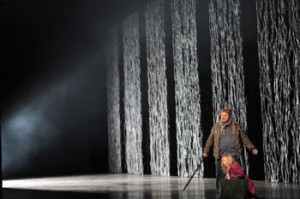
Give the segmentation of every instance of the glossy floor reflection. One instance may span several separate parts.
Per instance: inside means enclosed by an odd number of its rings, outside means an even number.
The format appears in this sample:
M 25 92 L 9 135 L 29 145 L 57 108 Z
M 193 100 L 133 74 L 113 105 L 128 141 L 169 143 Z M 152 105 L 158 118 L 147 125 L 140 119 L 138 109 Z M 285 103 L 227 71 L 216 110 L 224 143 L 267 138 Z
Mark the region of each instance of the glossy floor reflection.
M 46 199 L 50 198 L 79 199 L 79 198 L 90 199 L 114 198 L 116 199 L 139 198 L 162 198 L 166 199 L 177 198 L 183 199 L 188 198 L 216 198 L 215 189 L 215 179 L 204 179 L 194 178 L 190 183 L 186 190 L 182 191 L 189 178 L 152 176 L 148 175 L 106 174 L 108 175 L 93 175 L 62 177 L 41 178 L 31 179 L 9 180 L 3 181 L 2 199 L 20 198 L 24 199 L 31 198 L 35 199 L 40 198 Z M 270 183 L 262 181 L 254 181 L 258 194 L 258 198 L 286 198 L 295 199 L 300 197 L 300 188 L 299 184 Z

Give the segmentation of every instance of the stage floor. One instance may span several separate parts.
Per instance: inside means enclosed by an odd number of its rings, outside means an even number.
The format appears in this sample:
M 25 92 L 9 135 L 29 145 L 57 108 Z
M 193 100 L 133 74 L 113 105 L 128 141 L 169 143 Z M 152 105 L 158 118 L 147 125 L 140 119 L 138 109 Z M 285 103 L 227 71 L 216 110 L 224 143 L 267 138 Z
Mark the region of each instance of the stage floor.
M 110 174 L 104 174 L 102 175 L 95 175 L 73 176 L 26 179 L 10 180 L 4 180 L 3 183 L 2 198 L 5 199 L 20 198 L 24 199 L 29 198 L 41 198 L 45 199 L 52 198 L 63 198 L 65 199 L 72 198 L 96 199 L 105 198 L 123 199 L 128 198 L 165 198 L 163 199 L 180 198 L 184 199 L 191 198 L 216 198 L 215 187 L 215 178 L 208 178 L 200 179 L 194 177 L 184 192 L 183 189 L 189 179 L 173 176 L 169 177 L 145 175 Z M 258 193 L 258 198 L 299 199 L 300 197 L 300 184 L 271 183 L 262 181 L 254 181 L 254 183 Z

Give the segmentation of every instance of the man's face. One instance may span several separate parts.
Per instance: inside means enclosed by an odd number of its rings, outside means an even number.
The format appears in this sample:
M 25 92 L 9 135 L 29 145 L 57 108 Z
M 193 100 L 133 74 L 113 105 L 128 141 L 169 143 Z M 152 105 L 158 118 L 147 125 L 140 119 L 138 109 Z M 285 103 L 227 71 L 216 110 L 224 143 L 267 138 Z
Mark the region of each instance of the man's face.
M 223 123 L 227 123 L 229 121 L 230 117 L 228 113 L 226 112 L 221 112 L 221 122 Z

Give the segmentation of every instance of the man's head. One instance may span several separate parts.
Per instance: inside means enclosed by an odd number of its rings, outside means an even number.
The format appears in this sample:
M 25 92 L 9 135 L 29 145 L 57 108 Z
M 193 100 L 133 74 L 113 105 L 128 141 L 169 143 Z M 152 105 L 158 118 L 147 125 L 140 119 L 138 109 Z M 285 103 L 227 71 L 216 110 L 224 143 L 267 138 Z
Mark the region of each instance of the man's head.
M 221 108 L 220 114 L 221 118 L 221 122 L 223 123 L 227 123 L 230 119 L 230 109 L 226 108 L 222 109 Z

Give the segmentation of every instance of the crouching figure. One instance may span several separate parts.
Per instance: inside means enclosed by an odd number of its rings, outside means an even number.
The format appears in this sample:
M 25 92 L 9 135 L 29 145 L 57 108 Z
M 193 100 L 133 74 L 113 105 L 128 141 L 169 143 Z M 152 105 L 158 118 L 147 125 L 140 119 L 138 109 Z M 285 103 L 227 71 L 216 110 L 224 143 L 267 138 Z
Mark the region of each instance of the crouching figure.
M 250 198 L 256 198 L 256 190 L 252 181 L 246 174 L 243 170 L 235 160 L 232 155 L 228 153 L 224 153 L 222 156 L 221 161 L 221 167 L 226 179 L 230 180 L 231 179 L 246 179 L 247 181 L 248 186 L 248 190 Z

